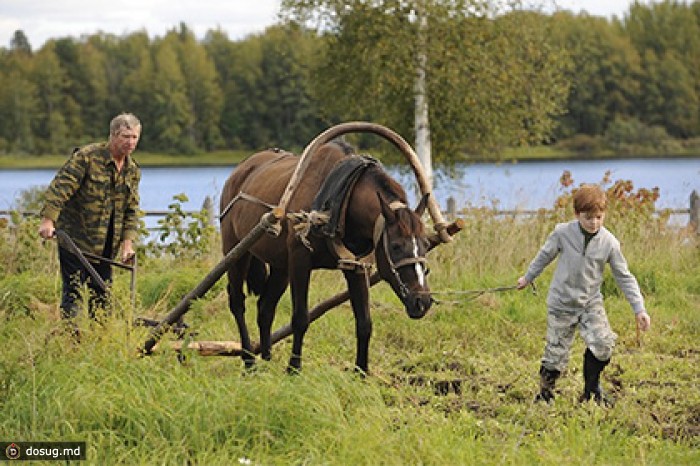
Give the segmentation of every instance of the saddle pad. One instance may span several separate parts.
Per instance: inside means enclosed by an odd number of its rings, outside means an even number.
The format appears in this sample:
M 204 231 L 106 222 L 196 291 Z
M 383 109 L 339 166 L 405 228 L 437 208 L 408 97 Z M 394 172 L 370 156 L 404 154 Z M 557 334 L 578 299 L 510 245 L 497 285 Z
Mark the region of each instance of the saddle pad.
M 350 157 L 336 165 L 325 180 L 314 200 L 312 206 L 312 210 L 327 213 L 330 221 L 322 225 L 314 227 L 315 233 L 332 238 L 338 237 L 342 239 L 344 232 L 344 215 L 349 195 L 357 180 L 368 167 L 374 165 L 380 165 L 379 161 L 369 156 L 364 155 Z

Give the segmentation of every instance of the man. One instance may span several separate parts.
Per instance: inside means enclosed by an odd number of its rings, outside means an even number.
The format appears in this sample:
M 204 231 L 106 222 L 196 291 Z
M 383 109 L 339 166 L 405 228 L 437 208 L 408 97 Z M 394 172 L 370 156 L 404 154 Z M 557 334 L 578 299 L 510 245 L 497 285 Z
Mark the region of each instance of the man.
M 81 251 L 112 260 L 121 250 L 120 259 L 124 262 L 131 261 L 135 253 L 133 244 L 138 234 L 138 223 L 140 168 L 131 156 L 137 145 L 141 134 L 141 124 L 137 117 L 128 112 L 115 116 L 110 124 L 109 141 L 91 144 L 76 149 L 51 182 L 47 191 L 45 203 L 40 213 L 42 218 L 38 233 L 43 239 L 53 238 L 56 228 L 65 231 Z M 95 306 L 105 307 L 107 303 L 106 291 L 98 287 L 76 255 L 72 254 L 64 243 L 59 241 L 59 259 L 63 286 L 61 304 L 63 318 L 75 318 L 79 312 L 77 302 L 80 288 L 87 282 L 91 297 L 89 309 L 90 316 L 95 318 Z M 109 262 L 95 261 L 93 265 L 105 283 L 111 282 L 112 271 Z

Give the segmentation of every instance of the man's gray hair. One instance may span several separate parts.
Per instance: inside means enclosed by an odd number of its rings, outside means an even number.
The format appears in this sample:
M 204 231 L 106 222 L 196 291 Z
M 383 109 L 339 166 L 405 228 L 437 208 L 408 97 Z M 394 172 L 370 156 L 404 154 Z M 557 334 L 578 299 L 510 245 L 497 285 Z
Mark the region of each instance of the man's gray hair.
M 122 113 L 113 118 L 110 124 L 110 138 L 118 134 L 123 128 L 130 129 L 141 129 L 141 123 L 139 119 L 134 115 L 130 113 Z

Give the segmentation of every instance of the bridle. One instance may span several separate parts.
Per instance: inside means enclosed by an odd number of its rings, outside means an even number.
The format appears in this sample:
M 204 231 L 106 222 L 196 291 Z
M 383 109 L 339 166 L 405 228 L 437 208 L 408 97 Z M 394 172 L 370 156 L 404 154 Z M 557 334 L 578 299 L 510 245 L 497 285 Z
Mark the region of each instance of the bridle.
M 385 256 L 392 274 L 395 278 L 398 284 L 400 298 L 407 298 L 410 292 L 408 287 L 401 278 L 398 269 L 406 266 L 419 264 L 423 269 L 423 273 L 427 276 L 427 259 L 416 255 L 412 257 L 407 257 L 395 262 L 392 258 L 390 252 L 388 236 L 386 229 L 386 218 L 380 213 L 375 222 L 373 239 L 376 250 L 379 246 L 379 242 L 381 241 Z M 401 208 L 408 208 L 403 202 L 397 201 L 392 201 L 389 206 L 393 212 Z

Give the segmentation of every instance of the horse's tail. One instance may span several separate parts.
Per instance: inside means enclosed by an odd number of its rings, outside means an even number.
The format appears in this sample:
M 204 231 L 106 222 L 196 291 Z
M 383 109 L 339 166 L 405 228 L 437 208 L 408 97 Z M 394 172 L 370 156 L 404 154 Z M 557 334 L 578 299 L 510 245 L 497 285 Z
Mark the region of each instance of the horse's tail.
M 247 287 L 249 292 L 257 296 L 261 295 L 265 288 L 268 276 L 268 272 L 265 263 L 261 261 L 256 257 L 251 255 L 250 262 L 246 279 Z

